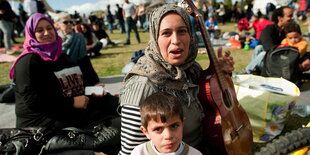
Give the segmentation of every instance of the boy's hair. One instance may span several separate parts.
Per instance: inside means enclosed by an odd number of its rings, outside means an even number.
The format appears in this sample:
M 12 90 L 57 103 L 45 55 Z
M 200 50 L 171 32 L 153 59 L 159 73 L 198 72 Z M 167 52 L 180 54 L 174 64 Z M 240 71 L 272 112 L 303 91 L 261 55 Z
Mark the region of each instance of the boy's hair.
M 296 32 L 300 34 L 301 35 L 302 34 L 301 29 L 299 25 L 300 24 L 298 24 L 294 22 L 289 22 L 284 25 L 284 30 L 285 34 L 287 34 L 291 32 Z
M 284 17 L 284 9 L 287 8 L 291 8 L 287 6 L 283 6 L 275 10 L 274 11 L 272 15 L 272 21 L 276 24 L 278 24 L 279 20 L 278 22 L 278 17 Z
M 157 121 L 155 122 L 160 121 L 164 123 L 170 118 L 174 116 L 179 116 L 182 121 L 183 121 L 184 117 L 183 116 L 183 110 L 180 101 L 175 96 L 165 92 L 158 92 L 153 94 L 146 98 L 144 102 L 140 105 L 141 121 L 143 127 L 147 128 L 148 124 L 149 121 L 152 120 Z

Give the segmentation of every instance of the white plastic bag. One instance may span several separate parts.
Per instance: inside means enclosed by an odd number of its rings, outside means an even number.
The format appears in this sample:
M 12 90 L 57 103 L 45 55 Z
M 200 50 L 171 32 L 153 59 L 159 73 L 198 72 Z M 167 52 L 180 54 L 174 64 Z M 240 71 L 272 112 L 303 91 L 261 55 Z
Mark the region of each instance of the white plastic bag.
M 271 78 L 259 76 L 251 75 L 238 75 L 233 79 L 237 97 L 239 102 L 246 111 L 252 125 L 254 142 L 266 142 L 272 140 L 276 136 L 280 134 L 283 129 L 284 125 L 286 119 L 289 114 L 290 110 L 295 104 L 297 99 L 300 94 L 299 88 L 291 82 L 282 78 Z

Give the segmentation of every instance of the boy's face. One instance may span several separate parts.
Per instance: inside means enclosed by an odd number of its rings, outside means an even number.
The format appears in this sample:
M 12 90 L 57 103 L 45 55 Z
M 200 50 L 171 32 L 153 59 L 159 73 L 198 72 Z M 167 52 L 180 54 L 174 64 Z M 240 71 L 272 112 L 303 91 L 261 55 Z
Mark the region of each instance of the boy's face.
M 147 138 L 151 140 L 155 146 L 158 152 L 163 153 L 170 153 L 175 152 L 178 148 L 182 140 L 183 132 L 183 123 L 179 116 L 173 116 L 166 121 L 166 123 L 162 123 L 159 118 L 159 122 L 154 121 L 153 119 L 148 122 L 148 126 L 146 130 L 142 125 L 140 128 L 147 137 Z
M 291 33 L 287 33 L 286 36 L 286 37 L 291 44 L 295 44 L 301 41 L 301 35 L 297 32 L 289 32 Z

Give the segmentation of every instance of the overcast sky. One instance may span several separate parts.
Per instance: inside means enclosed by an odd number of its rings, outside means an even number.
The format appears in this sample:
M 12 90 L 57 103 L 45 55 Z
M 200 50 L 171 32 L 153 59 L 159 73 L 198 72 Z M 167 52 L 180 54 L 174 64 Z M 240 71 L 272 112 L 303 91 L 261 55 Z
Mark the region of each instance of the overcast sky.
M 72 13 L 76 10 L 81 14 L 85 13 L 87 14 L 95 10 L 106 10 L 107 3 L 111 5 L 111 10 L 114 11 L 116 7 L 115 8 L 115 4 L 120 4 L 124 3 L 124 0 L 47 0 L 47 1 L 51 7 L 55 10 L 69 11 L 67 12 Z M 148 1 L 156 1 L 154 0 L 128 0 L 131 2 L 138 4 Z M 18 3 L 10 1 L 12 6 L 15 12 L 17 9 Z M 219 1 L 223 1 L 221 0 L 216 0 Z M 232 0 L 233 2 L 236 0 Z

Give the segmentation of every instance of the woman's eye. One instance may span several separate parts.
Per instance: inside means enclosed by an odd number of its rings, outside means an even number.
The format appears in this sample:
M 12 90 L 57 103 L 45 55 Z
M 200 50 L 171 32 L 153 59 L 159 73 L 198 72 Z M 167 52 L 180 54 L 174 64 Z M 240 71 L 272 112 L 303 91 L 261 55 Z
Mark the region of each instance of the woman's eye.
M 178 31 L 183 34 L 187 33 L 187 30 L 186 29 L 182 29 Z
M 38 32 L 39 33 L 43 31 L 43 29 L 41 28 L 37 28 L 35 32 Z
M 166 36 L 170 35 L 171 33 L 167 31 L 164 32 L 163 31 L 161 35 Z
M 52 27 L 48 27 L 47 30 L 53 30 L 53 28 Z

